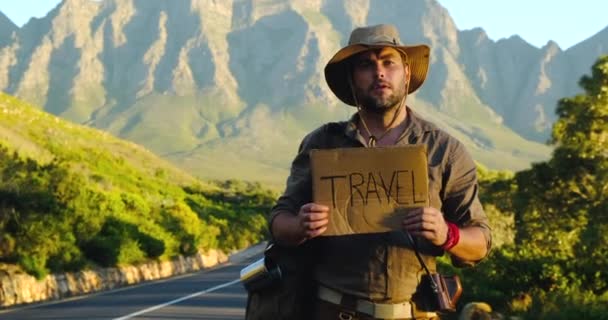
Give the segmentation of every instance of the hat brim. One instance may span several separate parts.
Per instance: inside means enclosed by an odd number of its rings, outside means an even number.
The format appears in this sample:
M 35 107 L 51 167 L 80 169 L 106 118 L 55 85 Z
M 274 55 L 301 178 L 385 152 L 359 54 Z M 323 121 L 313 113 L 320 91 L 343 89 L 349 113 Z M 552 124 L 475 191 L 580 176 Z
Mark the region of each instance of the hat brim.
M 388 44 L 374 45 L 354 44 L 343 48 L 336 53 L 328 63 L 324 70 L 326 81 L 333 93 L 343 102 L 352 106 L 356 106 L 349 83 L 346 78 L 349 66 L 346 62 L 349 58 L 357 54 L 371 49 L 387 47 L 391 47 L 405 53 L 410 72 L 410 80 L 408 93 L 413 93 L 422 85 L 426 78 L 428 70 L 430 57 L 430 48 L 426 45 L 403 46 Z

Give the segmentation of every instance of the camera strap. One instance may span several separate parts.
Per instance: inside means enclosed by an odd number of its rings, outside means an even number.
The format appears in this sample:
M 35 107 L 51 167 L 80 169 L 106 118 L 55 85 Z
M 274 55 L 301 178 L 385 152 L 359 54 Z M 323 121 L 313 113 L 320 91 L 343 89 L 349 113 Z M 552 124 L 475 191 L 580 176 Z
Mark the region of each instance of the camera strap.
M 406 234 L 409 240 L 412 244 L 412 249 L 413 247 L 416 256 L 420 264 L 423 268 L 428 276 L 432 290 L 436 293 L 439 291 L 438 284 L 437 284 L 432 276 L 430 271 L 424 262 L 419 252 L 417 244 L 415 240 L 411 235 L 411 234 L 407 232 L 402 232 Z

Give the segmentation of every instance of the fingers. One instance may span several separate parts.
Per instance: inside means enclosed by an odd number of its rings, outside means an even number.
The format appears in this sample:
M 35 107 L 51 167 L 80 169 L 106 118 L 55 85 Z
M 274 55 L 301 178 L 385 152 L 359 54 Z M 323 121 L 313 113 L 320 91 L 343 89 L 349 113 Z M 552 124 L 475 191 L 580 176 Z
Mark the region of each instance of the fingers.
M 326 231 L 327 227 L 323 227 L 313 230 L 306 231 L 306 238 L 310 239 L 316 237 L 320 235 L 324 232 Z
M 329 213 L 327 212 L 317 212 L 313 213 L 302 213 L 302 219 L 307 222 L 311 222 L 320 220 L 327 219 L 329 215 Z
M 313 203 L 309 203 L 302 206 L 298 215 L 301 232 L 307 240 L 308 239 L 313 238 L 320 235 L 326 231 L 329 220 L 329 207 Z
M 308 222 L 306 221 L 301 223 L 302 226 L 306 229 L 312 230 L 317 229 L 324 226 L 328 224 L 328 219 L 326 218 L 327 219 L 322 219 L 314 221 Z
M 312 203 L 307 203 L 301 207 L 300 212 L 329 212 L 329 207 L 323 205 Z
M 414 231 L 409 233 L 412 234 L 410 235 L 417 237 L 421 237 L 429 240 L 438 238 L 438 234 L 432 231 Z
M 436 245 L 444 244 L 447 237 L 447 225 L 443 217 L 443 215 L 438 209 L 428 207 L 424 208 L 414 209 L 407 214 L 402 223 L 403 230 L 415 236 L 418 236 L 427 239 Z
M 429 208 L 417 208 L 409 211 L 403 221 L 403 225 L 412 225 L 412 227 L 417 226 L 419 227 L 423 224 L 430 226 L 435 224 L 444 222 L 443 216 L 439 210 L 433 208 L 427 207 Z
M 415 223 L 404 224 L 404 227 L 410 231 L 421 231 L 425 230 L 432 231 L 436 229 L 437 224 L 434 222 L 413 222 Z

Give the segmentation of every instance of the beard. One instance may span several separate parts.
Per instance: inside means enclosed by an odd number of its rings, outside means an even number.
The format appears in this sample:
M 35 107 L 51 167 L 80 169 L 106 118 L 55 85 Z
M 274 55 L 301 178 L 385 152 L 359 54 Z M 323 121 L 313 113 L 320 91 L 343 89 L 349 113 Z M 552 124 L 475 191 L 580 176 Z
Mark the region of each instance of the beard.
M 378 96 L 371 94 L 374 89 L 379 83 L 374 83 L 365 90 L 360 88 L 357 93 L 357 97 L 362 109 L 372 113 L 380 114 L 384 114 L 400 106 L 399 104 L 405 96 L 405 80 L 396 88 L 392 86 L 390 88 L 393 90 L 391 94 L 387 96 Z

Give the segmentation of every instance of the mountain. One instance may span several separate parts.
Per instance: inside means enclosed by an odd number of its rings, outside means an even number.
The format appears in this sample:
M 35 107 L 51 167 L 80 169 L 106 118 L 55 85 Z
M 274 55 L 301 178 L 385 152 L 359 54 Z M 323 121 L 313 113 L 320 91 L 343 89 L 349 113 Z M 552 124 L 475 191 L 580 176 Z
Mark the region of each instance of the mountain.
M 0 90 L 17 96 L 66 119 L 108 131 L 113 134 L 136 142 L 198 176 L 209 178 L 235 178 L 261 181 L 278 186 L 287 175 L 289 164 L 303 135 L 321 123 L 348 118 L 356 109 L 339 104 L 326 85 L 322 72 L 324 65 L 347 40 L 353 26 L 383 23 L 397 24 L 405 43 L 426 43 L 432 46 L 432 63 L 426 84 L 408 102 L 413 108 L 463 141 L 476 159 L 492 168 L 517 170 L 548 157 L 551 149 L 544 144 L 548 137 L 557 99 L 577 92 L 576 80 L 589 69 L 597 54 L 605 51 L 608 41 L 600 34 L 564 52 L 552 42 L 538 50 L 517 37 L 494 42 L 480 29 L 459 31 L 445 9 L 434 0 L 234 0 L 220 1 L 198 0 L 171 1 L 161 0 L 65 0 L 44 18 L 31 20 L 16 31 L 10 41 L 0 49 Z
M 606 55 L 608 52 L 608 26 L 592 37 L 574 46 L 566 51 L 565 53 L 571 63 L 569 71 L 573 74 L 589 73 L 589 67 L 586 61 L 592 60 L 601 55 Z
M 1 12 L 0 13 L 0 48 L 6 45 L 11 42 L 11 37 L 13 33 L 14 32 L 18 30 L 18 27 L 5 15 Z
M 504 120 L 505 124 L 526 138 L 538 141 L 545 141 L 549 136 L 551 127 L 556 118 L 554 110 L 558 99 L 580 93 L 577 82 L 583 74 L 589 73 L 590 67 L 600 55 L 608 53 L 608 32 L 604 30 L 586 41 L 565 51 L 554 42 L 550 41 L 540 49 L 533 47 L 517 36 L 495 42 L 490 40 L 481 28 L 461 32 L 460 42 L 463 49 L 460 60 L 469 79 L 471 79 L 477 94 L 484 103 L 491 106 Z

